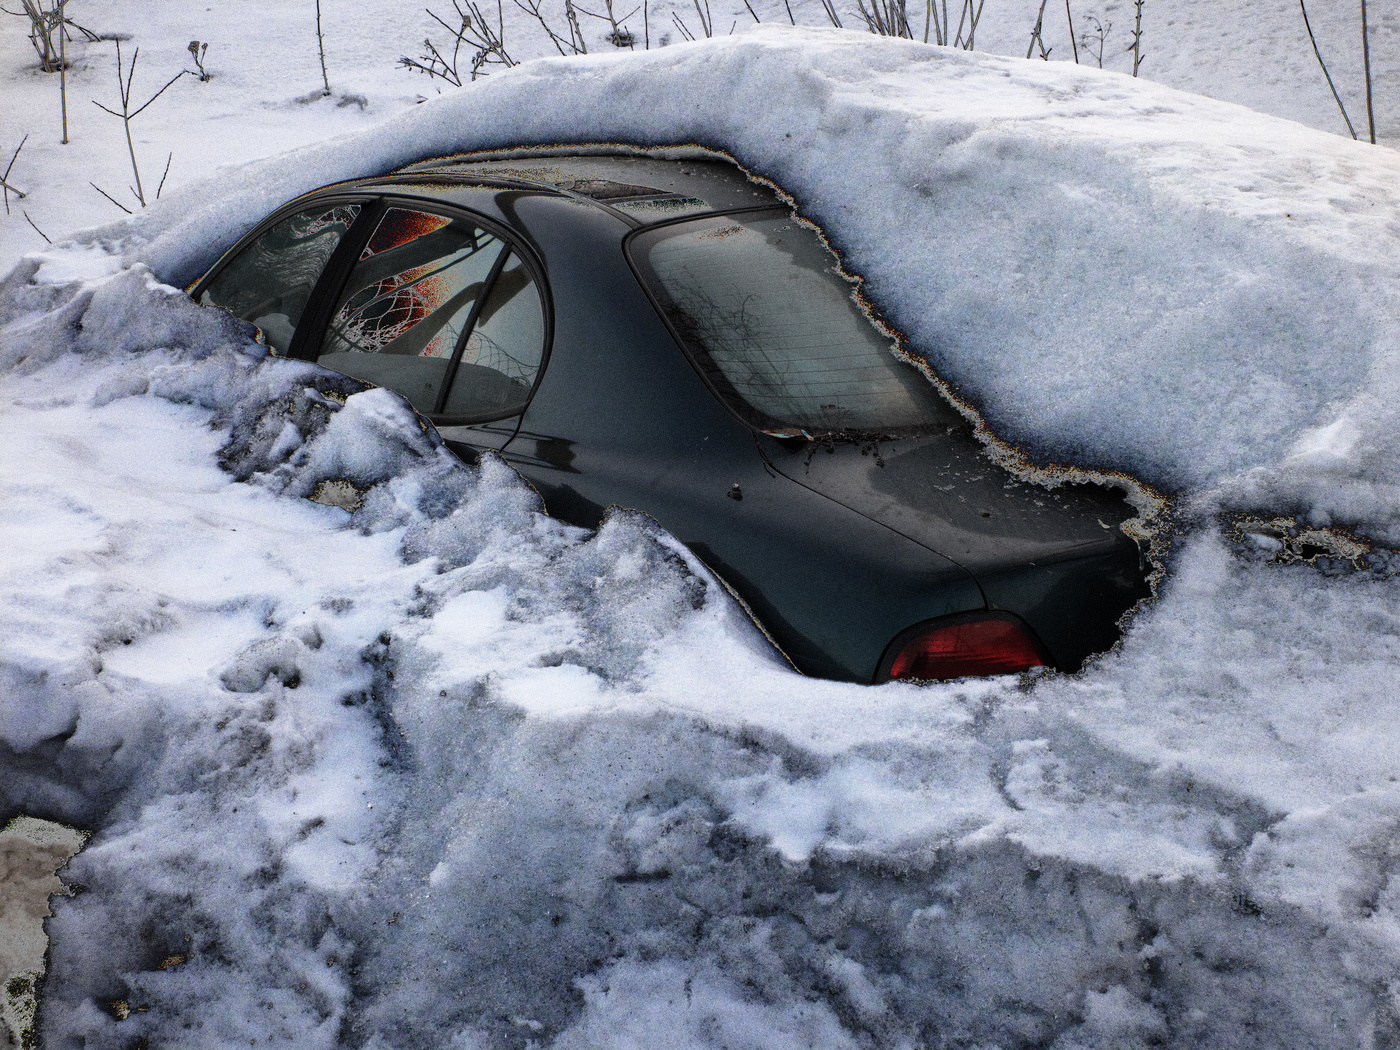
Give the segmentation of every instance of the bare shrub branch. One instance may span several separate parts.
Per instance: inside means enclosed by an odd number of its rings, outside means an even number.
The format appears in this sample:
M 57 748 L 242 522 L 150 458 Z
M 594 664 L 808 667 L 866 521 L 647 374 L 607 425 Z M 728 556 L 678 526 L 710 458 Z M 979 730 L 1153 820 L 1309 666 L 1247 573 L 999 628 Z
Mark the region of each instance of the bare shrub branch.
M 35 224 L 26 211 L 24 211 L 23 214 L 26 221 L 45 241 L 47 243 L 51 245 L 53 243 L 51 239 Z
M 20 190 L 8 181 L 17 159 L 29 136 L 26 134 L 14 151 L 0 179 L 0 186 L 3 186 L 4 204 L 6 215 L 10 214 L 9 195 L 13 192 L 19 200 L 26 198 L 27 194 Z
M 1299 0 L 1300 6 L 1305 27 L 1311 44 L 1330 90 L 1338 106 L 1347 128 L 1353 139 L 1358 139 L 1357 134 L 1340 95 L 1337 90 L 1321 52 L 1312 28 L 1308 14 L 1305 0 Z
M 188 71 L 183 69 L 168 81 L 143 103 L 135 109 L 131 108 L 131 92 L 135 69 L 139 58 L 139 48 L 135 49 L 129 69 L 124 68 L 120 39 L 115 40 L 117 60 L 117 76 L 121 106 L 120 112 L 92 99 L 93 104 L 107 113 L 122 119 L 135 183 L 133 193 L 143 208 L 147 203 L 143 188 L 131 130 L 131 121 L 147 108 Z

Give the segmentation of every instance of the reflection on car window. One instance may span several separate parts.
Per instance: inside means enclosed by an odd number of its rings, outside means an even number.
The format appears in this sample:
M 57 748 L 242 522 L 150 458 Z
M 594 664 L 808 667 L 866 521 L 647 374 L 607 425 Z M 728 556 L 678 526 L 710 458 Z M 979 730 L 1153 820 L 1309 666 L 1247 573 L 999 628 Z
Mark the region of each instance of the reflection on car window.
M 420 411 L 433 413 L 455 353 L 486 282 L 504 246 L 499 238 L 465 220 L 393 207 L 386 212 L 351 273 L 325 337 L 319 362 L 328 367 L 402 393 Z
M 360 205 L 349 204 L 328 208 L 324 205 L 297 213 L 274 225 L 225 266 L 201 294 L 200 303 L 221 306 L 236 316 L 260 327 L 269 346 L 286 353 L 307 301 L 329 258 L 360 211 Z
M 449 416 L 485 415 L 524 405 L 541 363 L 545 337 L 544 313 L 539 291 L 520 257 L 513 254 L 499 274 L 486 299 L 466 343 L 443 410 Z
M 651 230 L 638 236 L 633 250 L 648 285 L 688 349 L 724 396 L 766 430 L 818 432 L 903 430 L 952 421 L 952 411 L 918 369 L 896 357 L 888 338 L 877 330 L 852 298 L 851 287 L 835 270 L 836 261 L 814 231 L 785 213 L 770 212 L 699 219 Z

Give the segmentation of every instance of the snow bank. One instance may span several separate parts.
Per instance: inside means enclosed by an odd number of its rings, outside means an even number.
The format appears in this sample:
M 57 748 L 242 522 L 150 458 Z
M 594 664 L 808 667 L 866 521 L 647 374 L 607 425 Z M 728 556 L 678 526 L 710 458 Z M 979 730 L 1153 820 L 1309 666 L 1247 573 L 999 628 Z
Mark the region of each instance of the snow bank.
M 232 170 L 106 232 L 106 239 L 177 284 L 193 279 L 229 241 L 276 204 L 319 185 L 458 150 L 559 142 L 698 143 L 727 150 L 756 173 L 774 178 L 829 232 L 889 316 L 1006 438 L 1048 459 L 1125 470 L 1153 484 L 1199 497 L 1201 507 L 1288 511 L 1319 525 L 1351 524 L 1392 546 L 1400 541 L 1392 510 L 1400 496 L 1400 421 L 1384 393 L 1400 384 L 1400 159 L 1393 153 L 1119 74 L 949 50 L 849 33 L 764 26 L 741 36 L 639 54 L 536 61 L 433 100 L 373 130 Z
M 1393 830 L 1400 825 L 1397 581 L 1273 564 L 1198 520 L 1162 593 L 1115 651 L 1079 676 L 874 689 L 802 679 L 787 671 L 700 565 L 644 519 L 618 515 L 593 535 L 542 518 L 532 493 L 497 462 L 463 468 L 394 396 L 261 351 L 247 328 L 153 280 L 184 280 L 261 211 L 314 184 L 457 148 L 571 137 L 720 145 L 793 192 L 872 282 L 872 294 L 996 426 L 1040 456 L 1135 469 L 1195 502 L 1344 516 L 1378 537 L 1393 537 L 1393 408 L 1385 401 L 1394 198 L 1390 155 L 1129 80 L 837 34 L 767 31 L 633 58 L 534 64 L 426 106 L 368 136 L 247 168 L 90 240 L 27 262 L 0 286 L 3 543 L 15 566 L 3 583 L 0 817 L 18 809 L 95 829 L 66 875 L 85 892 L 57 904 L 43 1022 L 48 1045 L 466 1047 L 1353 1047 L 1400 1039 L 1391 988 L 1400 964 Z M 354 512 L 309 501 L 331 485 L 356 494 Z

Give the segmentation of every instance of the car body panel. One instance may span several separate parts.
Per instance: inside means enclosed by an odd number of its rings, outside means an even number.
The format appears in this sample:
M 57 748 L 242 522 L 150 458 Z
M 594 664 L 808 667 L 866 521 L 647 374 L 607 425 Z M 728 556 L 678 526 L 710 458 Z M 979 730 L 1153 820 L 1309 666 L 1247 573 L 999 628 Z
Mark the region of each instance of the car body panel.
M 1146 595 L 1141 551 L 1120 529 L 1135 512 L 1119 493 L 1096 485 L 1067 485 L 1053 490 L 1016 479 L 988 458 L 968 426 L 951 426 L 945 433 L 872 442 L 812 443 L 760 437 L 760 446 L 772 467 L 794 481 L 853 508 L 960 565 L 981 582 L 990 607 L 1015 611 L 1029 622 L 1062 668 L 1078 668 L 1087 656 L 1110 646 L 1118 635 L 1113 621 Z M 1116 607 L 1118 615 L 1091 628 L 1064 614 L 1066 609 Z

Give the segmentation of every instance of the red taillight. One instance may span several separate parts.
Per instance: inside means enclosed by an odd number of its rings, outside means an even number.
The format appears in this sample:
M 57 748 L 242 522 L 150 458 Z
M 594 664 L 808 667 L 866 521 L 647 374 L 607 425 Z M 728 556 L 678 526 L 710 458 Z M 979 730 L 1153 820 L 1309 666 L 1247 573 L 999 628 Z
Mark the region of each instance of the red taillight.
M 893 656 L 888 662 L 887 678 L 940 680 L 1020 672 L 1035 667 L 1048 665 L 1048 658 L 1038 641 L 1020 621 L 1006 614 L 978 615 L 927 624 L 905 634 L 892 646 Z

